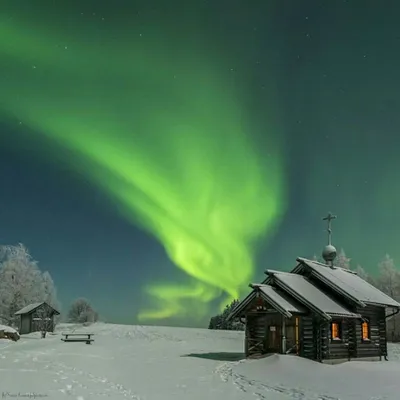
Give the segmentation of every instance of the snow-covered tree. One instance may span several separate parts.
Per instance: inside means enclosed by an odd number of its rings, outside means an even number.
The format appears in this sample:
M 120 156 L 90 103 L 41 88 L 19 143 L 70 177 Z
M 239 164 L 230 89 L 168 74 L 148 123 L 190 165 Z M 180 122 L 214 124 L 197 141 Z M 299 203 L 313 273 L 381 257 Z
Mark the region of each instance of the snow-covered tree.
M 341 249 L 334 262 L 334 264 L 337 268 L 338 267 L 345 269 L 350 269 L 350 263 L 351 259 L 347 257 L 344 250 L 342 249 Z
M 55 287 L 50 274 L 43 275 L 38 267 L 37 263 L 31 256 L 25 246 L 21 244 L 17 246 L 0 246 L 0 317 L 3 322 L 11 325 L 15 325 L 17 318 L 14 313 L 29 304 L 46 301 L 50 295 L 52 304 L 57 304 Z
M 58 299 L 57 294 L 57 290 L 53 280 L 49 272 L 46 271 L 42 273 L 43 289 L 43 300 L 49 305 L 56 310 L 60 312 L 61 310 L 61 305 Z M 54 323 L 56 324 L 59 322 L 60 316 L 58 315 L 54 317 Z
M 393 259 L 387 254 L 386 254 L 383 260 L 378 264 L 379 270 L 379 276 L 377 280 L 377 287 L 385 293 L 394 299 L 400 302 L 400 271 L 396 267 Z M 388 335 L 392 340 L 399 337 L 399 318 L 397 315 L 393 317 L 388 322 L 387 330 L 388 328 Z
M 228 317 L 236 306 L 238 305 L 239 301 L 234 299 L 230 304 L 227 305 L 222 313 L 215 316 L 210 319 L 209 328 L 210 329 L 233 330 L 244 330 L 244 325 L 240 321 L 236 320 L 228 320 Z
M 312 261 L 315 261 L 320 263 L 324 263 L 324 261 L 321 257 L 316 255 L 315 253 L 312 258 Z
M 43 292 L 42 277 L 36 262 L 32 259 L 27 249 L 22 245 L 16 246 L 8 246 L 4 252 L 6 255 L 0 267 L 0 315 L 9 323 L 15 323 L 15 318 L 14 313 L 28 304 L 42 301 Z
M 396 267 L 393 259 L 387 254 L 386 254 L 384 258 L 378 265 L 379 271 L 379 275 L 377 283 L 379 289 L 391 297 L 396 300 L 400 300 L 400 271 Z
M 375 281 L 374 277 L 367 273 L 362 266 L 358 265 L 355 271 L 359 277 L 363 279 L 373 285 L 373 286 L 377 286 L 376 279 Z
M 57 290 L 53 280 L 49 272 L 47 271 L 46 271 L 42 273 L 43 289 L 44 296 L 43 297 L 44 301 L 52 307 L 58 311 L 60 311 L 61 306 L 57 296 Z
M 358 265 L 355 271 L 359 277 L 365 280 L 368 280 L 369 276 L 369 275 L 364 269 L 361 265 Z
M 96 311 L 92 307 L 87 299 L 83 298 L 78 298 L 80 299 L 75 300 L 71 306 L 68 315 L 68 321 L 75 323 L 87 323 L 96 322 L 98 319 L 98 315 Z

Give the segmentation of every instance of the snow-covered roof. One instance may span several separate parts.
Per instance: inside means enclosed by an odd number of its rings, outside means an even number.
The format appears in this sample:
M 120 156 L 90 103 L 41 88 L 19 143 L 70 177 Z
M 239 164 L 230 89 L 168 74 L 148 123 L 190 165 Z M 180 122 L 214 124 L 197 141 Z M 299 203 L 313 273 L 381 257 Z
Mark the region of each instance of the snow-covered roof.
M 17 315 L 26 314 L 33 311 L 37 308 L 43 304 L 45 303 L 43 302 L 39 302 L 41 303 L 33 303 L 26 306 L 21 309 L 14 314 Z
M 400 303 L 399 303 L 351 271 L 336 267 L 332 268 L 316 262 L 301 258 L 296 259 L 303 265 L 310 270 L 313 276 L 337 292 L 347 297 L 352 300 L 364 303 L 369 303 L 393 307 L 400 308 Z
M 285 312 L 303 313 L 307 311 L 305 308 L 294 299 L 289 296 L 281 290 L 278 289 L 269 285 L 265 285 L 253 284 L 252 286 L 254 289 L 259 290 L 262 297 L 279 311 L 284 314 Z M 291 315 L 287 316 L 291 318 Z
M 14 314 L 17 315 L 27 314 L 34 311 L 36 309 L 42 305 L 45 304 L 53 310 L 53 314 L 57 315 L 61 314 L 60 313 L 46 302 L 41 302 L 37 303 L 33 303 L 26 306 L 21 309 Z
M 326 319 L 331 319 L 331 317 L 362 318 L 361 316 L 350 311 L 345 308 L 312 284 L 308 279 L 301 275 L 290 273 L 275 271 L 267 271 L 268 274 L 273 276 L 273 280 L 275 284 L 309 309 L 319 314 Z
M 293 313 L 306 313 L 307 309 L 305 308 L 295 300 L 282 291 L 272 286 L 259 284 L 252 284 L 253 291 L 234 308 L 228 318 L 231 319 L 239 316 L 244 309 L 259 295 L 276 310 L 286 317 L 290 318 Z

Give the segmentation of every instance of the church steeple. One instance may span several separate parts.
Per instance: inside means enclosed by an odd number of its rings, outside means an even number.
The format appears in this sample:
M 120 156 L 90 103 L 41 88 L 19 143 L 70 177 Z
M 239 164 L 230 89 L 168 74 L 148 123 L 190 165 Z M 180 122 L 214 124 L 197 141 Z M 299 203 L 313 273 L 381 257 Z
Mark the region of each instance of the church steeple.
M 336 257 L 337 253 L 337 252 L 336 248 L 332 245 L 331 241 L 332 231 L 331 226 L 331 222 L 332 220 L 337 218 L 336 216 L 329 212 L 327 216 L 323 218 L 323 220 L 328 222 L 327 230 L 328 234 L 328 243 L 323 250 L 322 255 L 323 259 L 325 260 L 326 264 L 332 267 L 333 267 L 333 262 Z

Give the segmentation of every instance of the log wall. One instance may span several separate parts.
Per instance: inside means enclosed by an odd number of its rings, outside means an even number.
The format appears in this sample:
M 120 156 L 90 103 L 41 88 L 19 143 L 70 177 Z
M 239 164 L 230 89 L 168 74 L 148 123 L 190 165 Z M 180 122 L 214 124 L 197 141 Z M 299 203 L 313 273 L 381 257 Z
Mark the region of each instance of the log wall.
M 357 320 L 355 323 L 356 357 L 374 357 L 388 354 L 387 353 L 386 338 L 386 332 L 385 309 L 382 307 L 372 306 L 368 306 L 363 308 L 358 308 L 356 311 L 369 321 L 370 336 L 370 340 L 362 340 L 362 321 Z
M 314 330 L 313 319 L 312 315 L 308 315 L 300 318 L 300 322 L 299 326 L 300 332 L 300 356 L 311 359 L 315 359 L 316 353 L 314 338 Z

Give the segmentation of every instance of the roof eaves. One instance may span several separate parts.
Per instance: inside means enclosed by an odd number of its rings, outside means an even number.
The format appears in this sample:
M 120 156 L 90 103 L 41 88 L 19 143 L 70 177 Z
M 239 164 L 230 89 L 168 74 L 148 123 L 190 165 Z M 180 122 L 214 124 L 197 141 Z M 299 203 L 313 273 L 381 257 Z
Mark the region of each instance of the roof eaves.
M 392 305 L 390 305 L 379 303 L 367 301 L 364 301 L 365 304 L 368 305 L 376 306 L 386 308 L 396 308 L 400 309 L 400 303 L 398 306 Z
M 31 303 L 17 311 L 14 315 L 21 315 L 30 314 L 36 310 L 39 307 L 45 303 L 46 302 L 42 302 L 38 303 Z M 24 311 L 25 310 L 27 311 Z
M 352 313 L 351 315 L 347 314 L 339 313 L 329 313 L 330 316 L 343 318 L 347 318 L 362 319 L 362 316 L 359 314 Z

